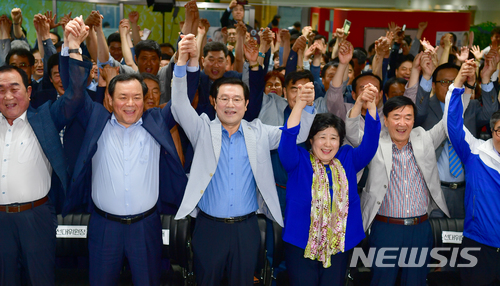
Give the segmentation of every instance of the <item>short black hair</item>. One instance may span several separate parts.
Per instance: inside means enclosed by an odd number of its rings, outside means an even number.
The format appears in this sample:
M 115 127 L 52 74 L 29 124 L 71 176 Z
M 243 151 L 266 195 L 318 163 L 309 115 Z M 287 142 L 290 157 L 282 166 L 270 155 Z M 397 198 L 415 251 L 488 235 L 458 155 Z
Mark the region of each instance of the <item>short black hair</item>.
M 148 90 L 148 88 L 144 81 L 142 76 L 139 74 L 133 73 L 129 73 L 131 74 L 119 74 L 113 78 L 110 82 L 108 87 L 108 91 L 110 96 L 113 97 L 115 90 L 116 84 L 120 82 L 126 82 L 136 80 L 140 83 L 142 88 L 143 94 L 143 96 L 147 94 Z
M 410 35 L 405 35 L 404 40 L 407 44 L 409 46 L 411 45 L 412 41 L 412 39 Z
M 16 55 L 22 57 L 26 57 L 28 60 L 30 66 L 33 66 L 35 62 L 35 59 L 33 55 L 29 50 L 22 48 L 16 48 L 10 50 L 5 59 L 5 63 L 8 64 L 10 63 L 10 58 L 14 55 Z
M 313 42 L 320 39 L 323 39 L 325 44 L 328 42 L 327 38 L 324 36 L 320 34 L 316 34 L 316 36 L 314 38 Z
M 414 114 L 414 118 L 418 117 L 417 116 L 417 109 L 415 104 L 410 98 L 403 96 L 398 96 L 390 98 L 386 101 L 383 107 L 383 113 L 385 117 L 388 117 L 388 114 L 394 110 L 398 109 L 404 106 L 410 106 L 413 108 Z
M 6 65 L 0 67 L 0 74 L 4 73 L 9 72 L 15 71 L 19 73 L 22 79 L 23 85 L 24 83 L 25 88 L 27 88 L 29 84 L 28 82 L 29 82 L 28 76 L 25 71 L 17 67 Z
M 50 56 L 47 62 L 47 70 L 49 74 L 49 77 L 52 78 L 52 74 L 51 72 L 53 67 L 55 66 L 59 66 L 59 53 L 57 53 Z
M 141 52 L 144 51 L 152 51 L 157 53 L 159 59 L 161 59 L 161 51 L 160 46 L 156 41 L 147 39 L 149 40 L 145 40 L 141 41 L 135 45 L 135 53 L 137 58 L 139 58 Z
M 308 70 L 303 70 L 299 71 L 293 71 L 286 75 L 284 84 L 285 90 L 286 88 L 290 82 L 293 84 L 294 84 L 299 80 L 304 79 L 308 79 L 311 81 L 309 82 L 314 82 L 314 77 L 312 73 Z
M 107 39 L 107 42 L 108 48 L 112 42 L 117 42 L 121 43 L 121 38 L 119 33 L 117 32 L 110 34 Z
M 351 85 L 352 85 L 352 90 L 356 93 L 358 92 L 356 91 L 357 85 L 357 81 L 362 78 L 365 77 L 369 76 L 373 77 L 377 79 L 379 83 L 379 91 L 383 86 L 382 81 L 379 76 L 376 75 L 370 72 L 366 72 L 368 73 L 363 73 L 354 78 Z
M 176 51 L 173 45 L 169 43 L 163 43 L 161 44 L 160 45 L 160 49 L 163 47 L 168 47 L 172 49 L 175 54 Z
M 375 43 L 372 43 L 368 48 L 368 52 L 371 52 L 375 50 Z
M 271 22 L 273 26 L 278 26 L 279 24 L 279 22 L 277 18 L 274 18 Z
M 366 62 L 367 58 L 367 53 L 365 49 L 357 47 L 359 48 L 354 48 L 352 59 L 356 59 L 358 60 L 358 64 L 362 64 Z
M 59 34 L 53 31 L 49 32 L 57 37 L 57 42 L 55 43 L 57 43 L 61 42 L 61 38 Z
M 143 81 L 147 79 L 155 81 L 159 86 L 160 84 L 159 79 L 157 75 L 155 75 L 148 73 L 143 72 L 143 73 L 139 74 L 142 76 L 143 80 Z
M 212 85 L 210 92 L 210 94 L 215 101 L 216 101 L 220 86 L 227 84 L 236 85 L 240 85 L 243 89 L 245 101 L 248 101 L 250 97 L 250 94 L 248 86 L 244 83 L 241 79 L 233 77 L 222 77 L 218 79 L 217 79 Z
M 493 130 L 494 129 L 495 125 L 500 119 L 500 110 L 497 110 L 497 111 L 493 113 L 490 119 L 490 128 Z
M 406 55 L 404 55 L 398 56 L 396 64 L 395 69 L 399 69 L 399 68 L 403 63 L 408 61 L 412 63 L 413 63 L 414 59 L 414 56 L 410 54 Z
M 328 42 L 328 47 L 330 48 L 334 46 L 336 42 L 336 38 L 334 38 Z
M 207 43 L 203 49 L 203 56 L 206 57 L 210 51 L 216 51 L 214 52 L 223 51 L 224 53 L 224 57 L 226 57 L 228 53 L 228 50 L 225 44 L 218 42 L 213 41 L 208 43 Z
M 323 78 L 324 78 L 327 70 L 331 67 L 338 67 L 339 63 L 339 61 L 338 57 L 333 60 L 326 63 L 322 69 L 321 72 L 320 76 Z
M 299 21 L 297 21 L 292 25 L 297 28 L 297 27 L 300 28 L 301 26 L 301 22 Z
M 310 142 L 318 132 L 320 132 L 330 127 L 336 129 L 339 135 L 339 142 L 341 147 L 344 139 L 346 135 L 346 131 L 345 122 L 339 117 L 331 113 L 318 113 L 315 117 L 311 126 L 310 131 L 308 137 L 306 141 L 306 146 L 309 150 L 312 147 Z
M 500 34 L 500 27 L 498 27 L 494 28 L 491 32 L 491 36 L 495 35 L 496 34 Z
M 162 53 L 161 56 L 161 60 L 171 60 L 172 56 L 164 53 Z
M 402 85 L 406 86 L 407 82 L 408 81 L 403 78 L 401 78 L 393 77 L 386 81 L 383 88 L 384 94 L 388 95 L 390 86 L 393 84 L 404 84 Z
M 432 75 L 432 80 L 433 82 L 437 82 L 437 79 L 436 79 L 439 72 L 440 71 L 446 69 L 456 69 L 458 73 L 460 71 L 460 67 L 452 63 L 445 63 L 443 64 L 438 66 L 434 71 Z
M 231 57 L 230 58 L 231 65 L 232 63 L 233 65 L 235 61 L 235 57 L 233 53 L 232 52 L 228 52 L 227 56 Z
M 54 46 L 56 49 L 61 48 L 63 44 L 63 43 L 64 42 L 61 41 L 57 42 Z

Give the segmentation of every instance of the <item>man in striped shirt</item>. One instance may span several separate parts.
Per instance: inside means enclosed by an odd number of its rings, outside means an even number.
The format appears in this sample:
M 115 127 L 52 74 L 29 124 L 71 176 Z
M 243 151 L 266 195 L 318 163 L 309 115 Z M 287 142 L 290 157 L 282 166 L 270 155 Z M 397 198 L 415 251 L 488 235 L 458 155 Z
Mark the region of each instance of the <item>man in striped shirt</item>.
M 426 278 L 428 271 L 429 255 L 433 242 L 431 227 L 427 219 L 432 210 L 438 208 L 449 216 L 448 210 L 440 184 L 435 154 L 435 150 L 446 137 L 441 121 L 433 129 L 426 131 L 420 127 L 413 129 L 416 108 L 411 99 L 404 97 L 395 97 L 388 100 L 383 107 L 386 131 L 382 131 L 377 152 L 369 165 L 370 170 L 366 185 L 361 197 L 361 205 L 365 232 L 371 225 L 370 240 L 371 247 L 377 248 L 375 262 L 372 269 L 373 275 L 371 285 L 394 285 L 401 263 L 410 264 L 415 263 L 420 267 L 403 267 L 402 272 L 402 285 L 426 285 Z M 346 122 L 346 128 L 356 127 L 356 118 L 349 118 Z M 377 255 L 384 255 L 383 263 L 387 266 L 377 265 Z M 383 247 L 398 248 L 393 251 L 378 252 Z M 401 250 L 407 247 L 407 253 Z

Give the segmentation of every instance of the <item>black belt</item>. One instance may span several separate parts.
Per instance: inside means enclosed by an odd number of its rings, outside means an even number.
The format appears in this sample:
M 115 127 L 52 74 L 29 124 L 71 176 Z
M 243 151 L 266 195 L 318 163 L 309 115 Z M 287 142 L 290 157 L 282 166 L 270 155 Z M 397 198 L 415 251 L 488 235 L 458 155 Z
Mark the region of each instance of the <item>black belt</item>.
M 375 220 L 380 221 L 386 223 L 402 225 L 416 225 L 424 222 L 428 219 L 428 215 L 426 213 L 422 216 L 418 217 L 404 218 L 394 218 L 383 216 L 377 214 L 375 217 Z
M 94 209 L 96 213 L 100 215 L 109 220 L 129 225 L 133 223 L 135 223 L 147 217 L 152 214 L 156 211 L 156 206 L 155 206 L 151 209 L 141 214 L 130 216 L 119 216 L 110 214 L 105 212 L 94 206 Z
M 465 182 L 445 182 L 441 181 L 441 186 L 443 186 L 447 187 L 451 189 L 457 189 L 461 187 L 465 186 Z
M 202 211 L 200 211 L 200 214 L 209 219 L 212 220 L 219 222 L 222 222 L 228 224 L 232 224 L 237 222 L 241 222 L 246 220 L 252 217 L 257 213 L 253 212 L 246 215 L 242 216 L 227 218 L 219 218 L 211 216 L 207 214 Z

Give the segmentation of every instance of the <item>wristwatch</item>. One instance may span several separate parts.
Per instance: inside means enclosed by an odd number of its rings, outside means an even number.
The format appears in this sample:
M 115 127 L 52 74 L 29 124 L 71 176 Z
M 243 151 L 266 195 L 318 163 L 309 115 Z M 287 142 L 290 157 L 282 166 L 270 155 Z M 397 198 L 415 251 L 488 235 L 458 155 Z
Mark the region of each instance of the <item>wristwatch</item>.
M 76 49 L 68 49 L 68 53 L 77 53 L 81 55 L 82 53 L 82 49 L 80 48 Z
M 464 83 L 464 86 L 470 89 L 474 90 L 476 86 L 476 81 L 472 87 L 467 81 Z

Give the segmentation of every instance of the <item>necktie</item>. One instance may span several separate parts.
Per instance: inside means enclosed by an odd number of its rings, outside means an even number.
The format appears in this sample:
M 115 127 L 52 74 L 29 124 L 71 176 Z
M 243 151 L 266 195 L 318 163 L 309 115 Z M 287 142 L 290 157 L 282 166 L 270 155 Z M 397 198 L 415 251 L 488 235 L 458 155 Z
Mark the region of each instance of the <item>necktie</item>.
M 463 170 L 461 162 L 452 145 L 450 141 L 448 140 L 447 139 L 448 143 L 449 165 L 450 173 L 455 177 L 457 177 L 462 174 Z

